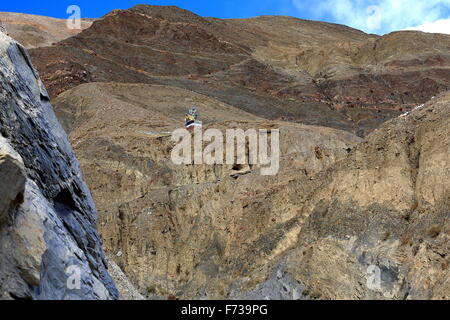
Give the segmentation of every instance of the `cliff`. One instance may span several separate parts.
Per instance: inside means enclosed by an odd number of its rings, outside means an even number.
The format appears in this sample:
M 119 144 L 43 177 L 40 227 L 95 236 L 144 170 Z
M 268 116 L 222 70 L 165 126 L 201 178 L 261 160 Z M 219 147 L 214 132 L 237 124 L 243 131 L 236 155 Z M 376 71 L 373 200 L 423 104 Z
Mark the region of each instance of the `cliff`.
M 118 292 L 106 268 L 107 264 L 96 229 L 97 212 L 89 190 L 83 180 L 79 166 L 66 135 L 55 116 L 46 90 L 31 62 L 29 55 L 23 47 L 0 31 L 0 210 L 0 299 L 114 299 L 118 297 Z

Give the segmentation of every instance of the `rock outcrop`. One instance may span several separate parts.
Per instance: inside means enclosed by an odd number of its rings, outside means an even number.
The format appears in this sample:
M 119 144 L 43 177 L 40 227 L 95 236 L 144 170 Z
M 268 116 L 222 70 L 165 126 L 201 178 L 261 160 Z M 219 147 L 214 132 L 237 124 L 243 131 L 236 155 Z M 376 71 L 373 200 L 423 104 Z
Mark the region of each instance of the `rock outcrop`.
M 108 259 L 108 269 L 110 273 L 116 284 L 120 294 L 120 300 L 145 300 L 144 296 L 140 294 L 137 288 L 130 282 L 128 278 L 123 272 L 118 265 L 114 263 L 112 260 Z
M 31 62 L 28 52 L 4 33 L 0 33 L 0 253 L 0 299 L 118 299 L 118 292 L 107 270 L 107 264 L 96 228 L 96 209 L 89 190 L 82 179 L 80 168 L 66 135 L 55 116 L 46 90 Z
M 344 298 L 349 299 L 375 298 L 396 299 L 450 299 L 449 245 L 450 225 L 450 93 L 438 97 L 408 113 L 386 123 L 370 135 L 352 151 L 346 159 L 336 163 L 315 177 L 315 181 L 298 189 L 301 213 L 308 217 L 291 252 L 286 255 L 290 271 L 296 279 L 307 285 L 315 296 L 328 299 Z

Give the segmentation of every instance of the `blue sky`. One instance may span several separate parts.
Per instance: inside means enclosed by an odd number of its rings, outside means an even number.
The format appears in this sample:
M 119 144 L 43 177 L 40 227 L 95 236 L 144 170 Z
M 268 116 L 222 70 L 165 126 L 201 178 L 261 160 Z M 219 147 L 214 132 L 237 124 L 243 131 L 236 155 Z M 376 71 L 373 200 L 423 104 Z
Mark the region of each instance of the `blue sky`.
M 115 0 L 70 0 L 50 1 L 14 0 L 0 2 L 0 11 L 37 14 L 60 18 L 68 17 L 66 10 L 69 5 L 78 5 L 81 9 L 82 17 L 99 17 L 114 9 L 126 9 L 136 4 L 143 3 L 158 5 L 175 5 L 192 11 L 203 16 L 211 16 L 221 18 L 241 18 L 262 15 L 288 15 L 306 19 L 319 20 L 344 24 L 372 33 L 383 34 L 396 30 L 411 29 L 433 32 L 450 33 L 450 0 L 311 0 L 226 0 L 222 1 L 202 0 L 155 0 L 151 1 Z

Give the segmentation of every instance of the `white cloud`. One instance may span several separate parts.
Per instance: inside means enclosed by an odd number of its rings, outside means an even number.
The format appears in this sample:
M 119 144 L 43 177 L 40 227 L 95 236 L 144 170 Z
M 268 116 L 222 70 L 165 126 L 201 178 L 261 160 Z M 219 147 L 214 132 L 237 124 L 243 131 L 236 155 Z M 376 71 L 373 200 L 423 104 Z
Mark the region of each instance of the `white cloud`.
M 450 14 L 450 0 L 341 0 L 324 0 L 320 1 L 300 0 L 292 0 L 292 3 L 302 16 L 306 15 L 314 19 L 321 20 L 325 19 L 350 26 L 367 32 L 382 34 L 397 30 L 402 30 L 409 27 L 421 26 L 426 24 L 430 24 L 439 20 L 449 18 Z
M 416 30 L 426 32 L 435 33 L 439 33 L 450 34 L 450 19 L 442 19 L 429 23 L 425 23 L 421 25 L 414 27 L 408 27 L 403 30 Z

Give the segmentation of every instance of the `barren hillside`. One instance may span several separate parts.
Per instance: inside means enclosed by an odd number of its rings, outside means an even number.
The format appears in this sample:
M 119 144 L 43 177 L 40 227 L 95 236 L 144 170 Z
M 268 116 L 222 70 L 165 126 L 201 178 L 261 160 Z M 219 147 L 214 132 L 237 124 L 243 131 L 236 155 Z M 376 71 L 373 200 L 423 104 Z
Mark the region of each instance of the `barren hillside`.
M 66 27 L 66 19 L 59 19 L 42 16 L 18 13 L 4 12 L 0 12 L 0 20 L 9 35 L 27 48 L 34 48 L 38 47 L 49 46 L 57 42 L 75 35 L 87 28 L 91 26 L 94 19 L 82 19 L 81 24 L 81 30 L 70 29 Z
M 350 133 L 329 128 L 258 119 L 241 113 L 239 122 L 224 116 L 214 119 L 211 107 L 221 103 L 200 95 L 167 87 L 110 83 L 100 84 L 84 84 L 63 94 L 55 100 L 56 113 L 67 129 L 100 212 L 99 229 L 107 251 L 144 295 L 150 298 L 165 298 L 172 295 L 181 298 L 323 298 L 327 299 L 408 298 L 448 298 L 448 214 L 449 196 L 448 175 L 450 96 L 439 96 L 420 108 L 386 123 L 362 141 Z M 179 127 L 185 101 L 203 105 L 207 127 L 281 129 L 281 162 L 279 174 L 273 177 L 260 177 L 258 166 L 197 165 L 177 166 L 170 161 L 170 152 L 174 144 L 170 139 L 170 131 Z M 372 290 L 366 286 L 368 266 L 376 266 L 381 269 L 382 287 Z M 220 109 L 235 115 L 241 112 L 224 105 Z
M 199 93 L 266 119 L 282 119 L 306 124 L 323 125 L 350 131 L 360 136 L 367 134 L 383 122 L 413 107 L 450 88 L 450 71 L 448 67 L 450 42 L 450 36 L 409 31 L 390 34 L 382 37 L 367 34 L 344 26 L 285 17 L 261 17 L 249 19 L 223 20 L 202 17 L 176 7 L 139 6 L 126 10 L 117 10 L 94 22 L 92 26 L 79 34 L 50 47 L 35 49 L 30 53 L 53 98 L 80 84 L 90 82 L 104 82 L 143 83 L 178 87 Z

